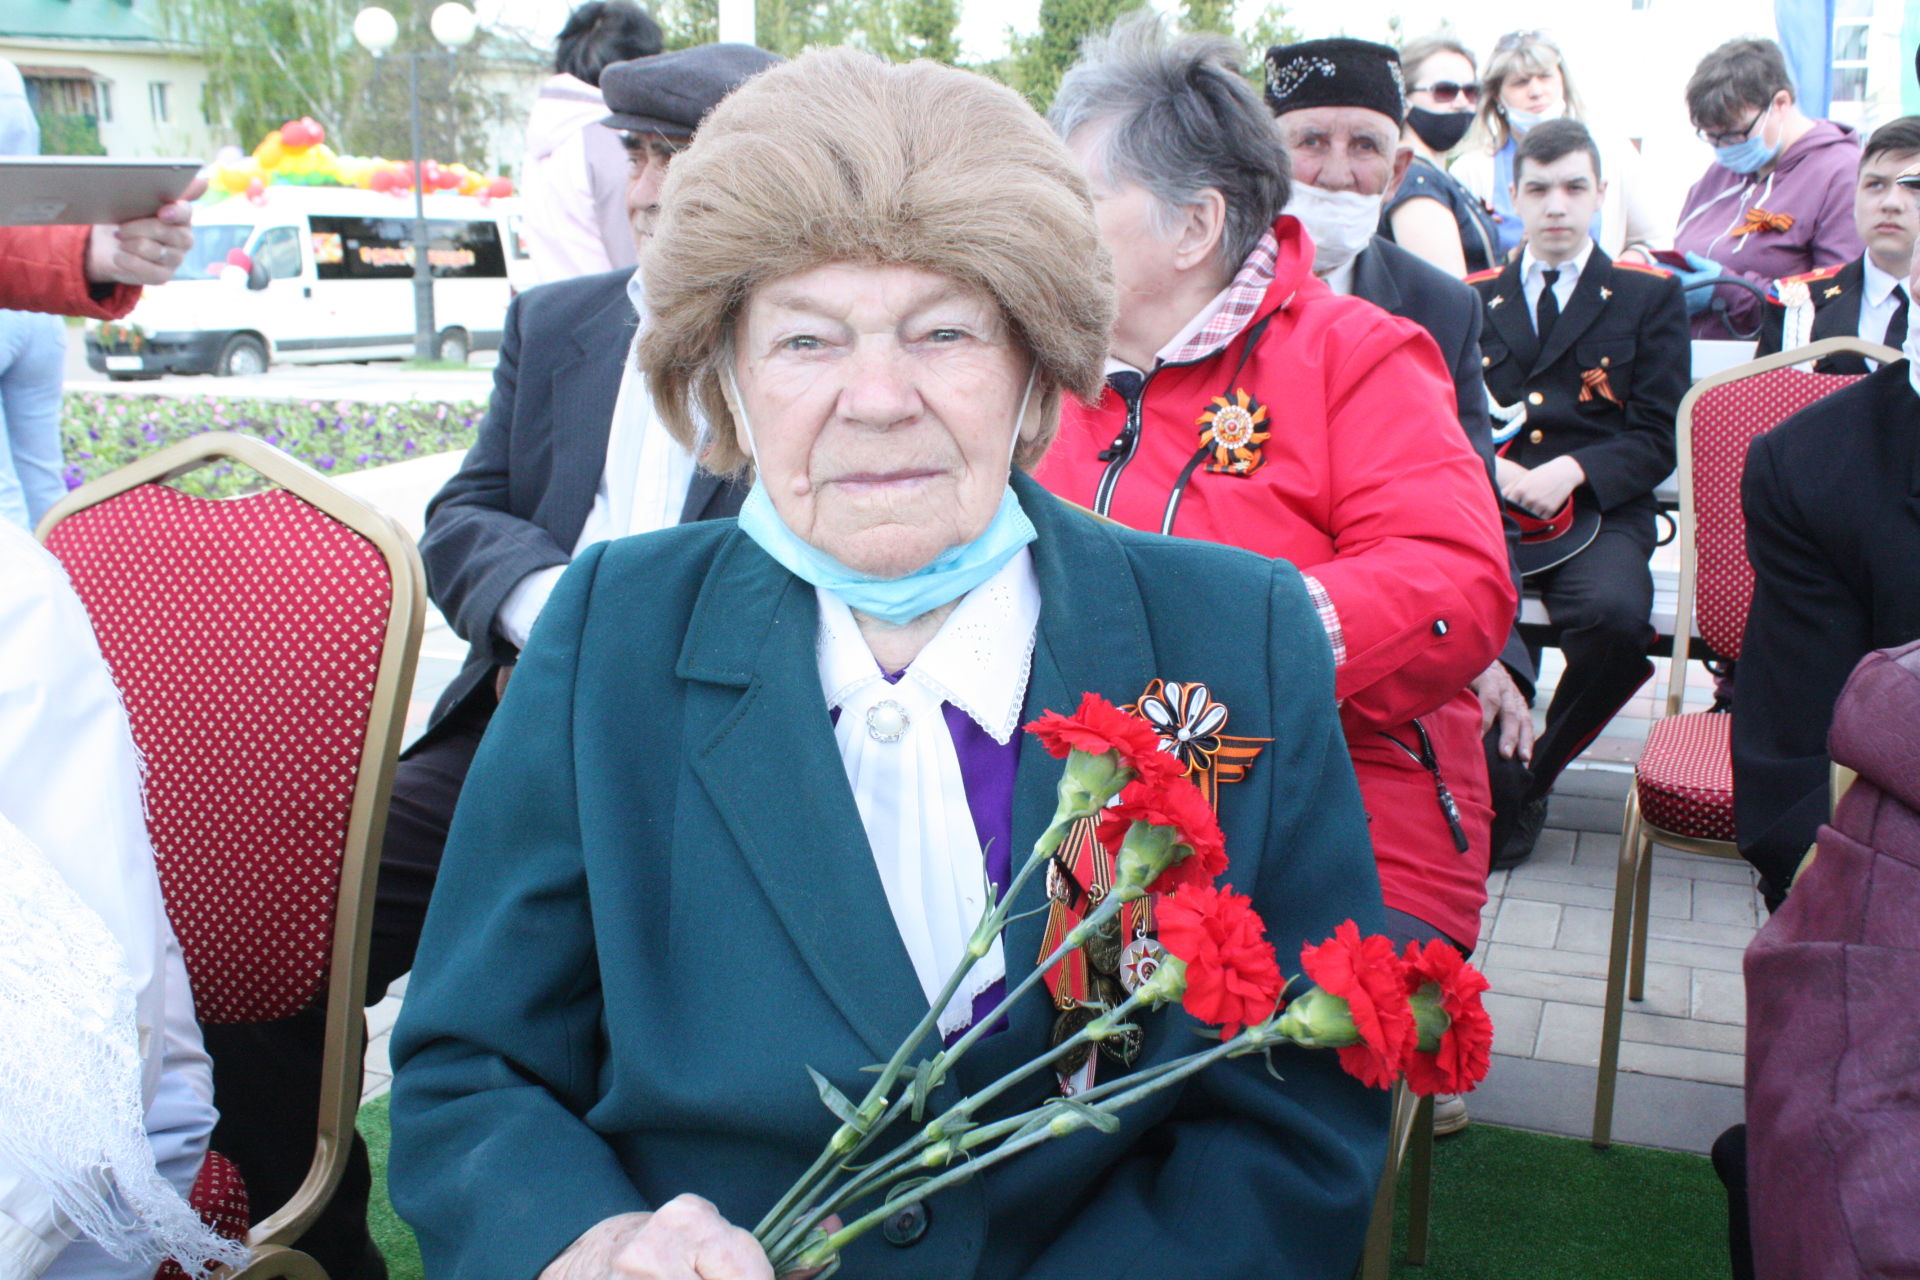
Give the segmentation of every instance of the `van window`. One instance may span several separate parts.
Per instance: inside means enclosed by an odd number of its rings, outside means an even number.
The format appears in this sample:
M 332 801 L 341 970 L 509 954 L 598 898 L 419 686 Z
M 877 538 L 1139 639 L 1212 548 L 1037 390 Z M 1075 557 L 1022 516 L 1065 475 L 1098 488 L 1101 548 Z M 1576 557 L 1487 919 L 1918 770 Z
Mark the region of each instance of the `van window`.
M 253 251 L 253 260 L 263 266 L 271 279 L 295 278 L 301 274 L 301 260 L 298 231 L 290 227 L 276 227 L 263 233 Z
M 412 219 L 402 217 L 380 218 L 315 216 L 310 218 L 317 271 L 322 280 L 410 278 L 412 273 Z M 505 254 L 495 222 L 483 220 L 429 219 L 429 268 L 433 278 L 505 278 Z
M 242 248 L 254 229 L 251 224 L 202 224 L 193 226 L 193 243 L 174 273 L 174 280 L 200 280 L 214 277 L 225 264 L 230 250 Z

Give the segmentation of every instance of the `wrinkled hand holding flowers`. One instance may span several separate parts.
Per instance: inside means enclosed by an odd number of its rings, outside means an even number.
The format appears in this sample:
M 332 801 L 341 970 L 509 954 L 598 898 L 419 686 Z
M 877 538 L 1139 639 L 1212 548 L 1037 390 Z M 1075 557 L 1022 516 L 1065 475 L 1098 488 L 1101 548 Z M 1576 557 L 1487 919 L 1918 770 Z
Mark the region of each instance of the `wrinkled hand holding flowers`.
M 1214 883 L 1229 867 L 1222 834 L 1206 801 L 1149 724 L 1088 693 L 1071 717 L 1048 712 L 1026 729 L 1065 764 L 1054 817 L 1005 894 L 984 914 L 945 990 L 857 1105 L 813 1071 L 822 1101 L 841 1123 L 813 1164 L 753 1231 L 777 1274 L 837 1268 L 840 1250 L 899 1210 L 1037 1144 L 1084 1129 L 1117 1130 L 1117 1112 L 1225 1058 L 1265 1052 L 1283 1043 L 1335 1050 L 1344 1069 L 1370 1087 L 1390 1088 L 1401 1077 L 1418 1094 L 1470 1091 L 1487 1073 L 1492 1027 L 1480 1000 L 1486 980 L 1445 943 L 1411 944 L 1402 957 L 1385 937 L 1363 937 L 1351 919 L 1300 955 L 1308 990 L 1282 1005 L 1287 983 L 1250 899 Z M 1000 1008 L 1010 1008 L 1072 952 L 1093 937 L 1127 903 L 1153 894 L 1163 960 L 1124 1002 L 1091 1018 L 1076 1034 L 926 1122 L 911 1136 L 877 1157 L 868 1154 L 882 1133 L 903 1115 L 918 1123 L 956 1061 L 1000 1019 L 998 1011 L 980 1018 L 954 1044 L 911 1062 L 972 965 L 987 954 L 1026 882 L 1049 863 L 1076 821 L 1098 817 L 1100 841 L 1115 855 L 1114 888 L 1046 959 L 1009 992 Z M 1218 1044 L 1000 1120 L 975 1118 L 1008 1088 L 1100 1041 L 1137 1032 L 1129 1017 L 1177 1001 L 1195 1018 L 1220 1028 Z M 838 1225 L 854 1203 L 879 1196 L 874 1208 Z

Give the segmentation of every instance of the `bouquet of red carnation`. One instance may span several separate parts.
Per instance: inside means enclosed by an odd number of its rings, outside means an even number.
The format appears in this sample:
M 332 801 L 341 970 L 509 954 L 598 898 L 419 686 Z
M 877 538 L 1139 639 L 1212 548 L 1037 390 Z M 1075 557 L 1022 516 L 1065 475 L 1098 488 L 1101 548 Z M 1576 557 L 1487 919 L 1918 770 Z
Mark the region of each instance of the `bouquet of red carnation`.
M 1110 1131 L 1119 1126 L 1115 1113 L 1225 1058 L 1265 1052 L 1283 1043 L 1336 1050 L 1344 1068 L 1367 1085 L 1386 1088 L 1403 1078 L 1416 1093 L 1469 1092 L 1487 1072 L 1492 1027 L 1480 1000 L 1486 980 L 1445 943 L 1410 944 L 1403 958 L 1386 938 L 1362 935 L 1351 919 L 1300 955 L 1308 990 L 1283 1004 L 1289 984 L 1249 898 L 1216 881 L 1229 870 L 1224 838 L 1204 797 L 1150 725 L 1090 693 L 1071 717 L 1049 713 L 1027 727 L 1064 766 L 1054 817 L 1009 887 L 983 915 L 948 983 L 857 1105 L 815 1072 L 821 1099 L 840 1123 L 813 1165 L 767 1214 L 754 1232 L 777 1273 L 833 1271 L 845 1246 L 901 1209 L 1021 1151 L 1089 1127 Z M 972 1045 L 999 1021 L 998 1012 L 980 1018 L 952 1044 L 915 1059 L 947 1003 L 1007 924 L 1020 889 L 1056 854 L 1074 824 L 1092 819 L 1114 865 L 1113 888 L 1001 1002 L 1007 1009 L 1104 928 L 1127 904 L 1152 895 L 1162 959 L 1121 1003 L 1094 1011 L 1078 1031 L 989 1086 L 962 1099 L 877 1157 L 870 1153 L 880 1136 L 902 1118 L 922 1123 L 930 1097 Z M 1042 1070 L 1055 1069 L 1103 1041 L 1139 1033 L 1130 1018 L 1177 1001 L 1198 1020 L 1220 1027 L 1220 1043 L 1127 1077 L 1002 1118 L 984 1120 L 984 1110 L 1012 1086 Z M 873 1206 L 841 1226 L 836 1215 L 864 1202 Z

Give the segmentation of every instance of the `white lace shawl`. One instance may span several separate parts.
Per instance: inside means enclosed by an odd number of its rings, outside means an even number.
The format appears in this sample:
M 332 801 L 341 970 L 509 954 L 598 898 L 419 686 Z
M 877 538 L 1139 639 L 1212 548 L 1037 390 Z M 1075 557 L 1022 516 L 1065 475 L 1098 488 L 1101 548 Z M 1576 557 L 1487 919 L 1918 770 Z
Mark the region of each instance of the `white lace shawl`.
M 133 987 L 121 945 L 98 914 L 81 900 L 42 852 L 5 818 L 0 816 L 0 1117 L 0 1158 L 43 1190 L 72 1227 L 123 1261 L 177 1259 L 192 1276 L 210 1262 L 244 1265 L 249 1255 L 243 1244 L 223 1239 L 206 1226 L 157 1169 L 145 1130 Z

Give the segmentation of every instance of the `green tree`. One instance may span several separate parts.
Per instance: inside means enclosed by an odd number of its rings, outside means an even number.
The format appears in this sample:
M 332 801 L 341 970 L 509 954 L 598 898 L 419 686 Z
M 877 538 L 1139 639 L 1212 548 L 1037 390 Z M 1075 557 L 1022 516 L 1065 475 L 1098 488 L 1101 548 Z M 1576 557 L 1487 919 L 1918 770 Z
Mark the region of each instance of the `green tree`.
M 1232 20 L 1234 6 L 1232 0 L 1182 0 L 1180 25 L 1183 30 L 1198 32 L 1204 31 L 1228 35 L 1233 35 Z
M 1041 0 L 1038 29 L 1032 36 L 1016 36 L 1011 43 L 1012 51 L 1005 65 L 1010 84 L 1026 96 L 1038 111 L 1046 112 L 1065 72 L 1072 66 L 1086 37 L 1110 26 L 1120 17 L 1144 7 L 1144 0 Z
M 198 48 L 208 74 L 204 103 L 210 119 L 234 143 L 248 149 L 287 120 L 311 116 L 327 130 L 327 142 L 338 152 L 403 157 L 410 154 L 408 71 L 404 58 L 389 58 L 383 67 L 351 38 L 353 18 L 368 0 L 158 0 L 159 20 L 172 39 Z M 427 19 L 435 0 L 387 0 L 401 27 L 394 53 L 423 52 L 420 77 L 424 151 L 433 158 L 487 164 L 487 128 L 517 107 L 480 88 L 479 73 L 485 63 L 513 50 L 482 30 L 458 53 L 446 54 L 427 32 Z

